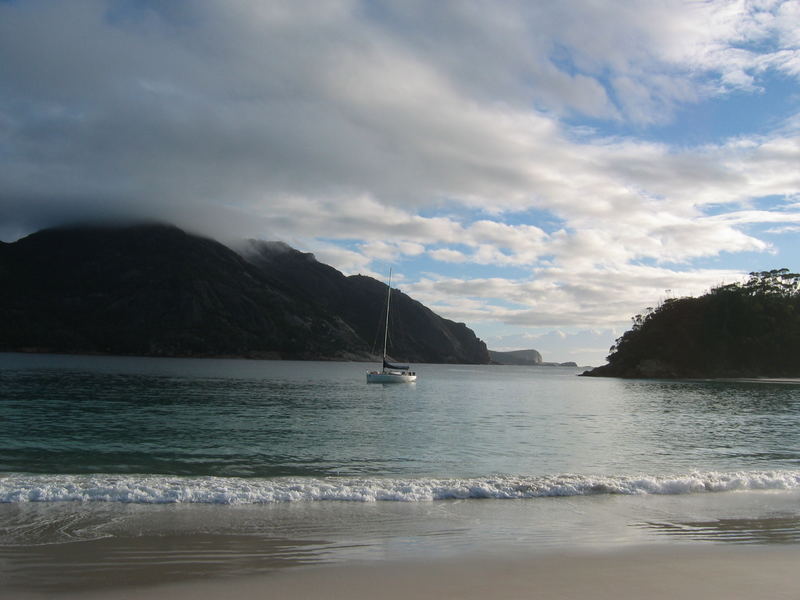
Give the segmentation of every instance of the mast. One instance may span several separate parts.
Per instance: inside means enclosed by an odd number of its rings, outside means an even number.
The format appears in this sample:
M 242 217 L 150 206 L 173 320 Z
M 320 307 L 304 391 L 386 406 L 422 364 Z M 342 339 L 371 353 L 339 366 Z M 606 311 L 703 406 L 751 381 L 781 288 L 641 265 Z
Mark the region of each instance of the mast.
M 391 288 L 391 282 L 392 270 L 390 266 L 389 277 L 387 295 L 386 312 L 386 316 L 384 338 L 383 356 L 383 360 L 384 364 L 386 360 L 387 350 L 388 331 L 389 319 L 389 311 Z

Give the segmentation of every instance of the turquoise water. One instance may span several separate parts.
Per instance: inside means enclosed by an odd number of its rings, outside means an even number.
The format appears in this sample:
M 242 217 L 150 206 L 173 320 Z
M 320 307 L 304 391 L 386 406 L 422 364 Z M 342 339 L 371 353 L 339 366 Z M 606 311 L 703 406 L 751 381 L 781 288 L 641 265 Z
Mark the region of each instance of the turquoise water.
M 500 475 L 526 477 L 577 475 L 608 477 L 683 475 L 694 472 L 800 470 L 800 387 L 784 384 L 634 381 L 577 377 L 575 368 L 421 365 L 419 382 L 408 385 L 366 385 L 364 364 L 16 355 L 0 355 L 0 415 L 0 472 L 43 474 L 146 474 L 248 478 L 354 476 L 406 478 L 479 478 Z
M 90 560 L 111 572 L 140 573 L 174 559 L 177 571 L 261 572 L 281 561 L 292 564 L 386 557 L 454 555 L 479 549 L 515 553 L 557 547 L 667 543 L 798 543 L 800 539 L 800 387 L 791 383 L 634 381 L 577 377 L 577 369 L 416 364 L 419 379 L 414 385 L 365 384 L 369 364 L 0 354 L 0 574 L 30 588 L 46 563 L 56 586 L 64 586 L 81 572 L 61 545 L 79 543 L 98 554 Z M 181 540 L 173 554 L 164 545 L 165 536 Z

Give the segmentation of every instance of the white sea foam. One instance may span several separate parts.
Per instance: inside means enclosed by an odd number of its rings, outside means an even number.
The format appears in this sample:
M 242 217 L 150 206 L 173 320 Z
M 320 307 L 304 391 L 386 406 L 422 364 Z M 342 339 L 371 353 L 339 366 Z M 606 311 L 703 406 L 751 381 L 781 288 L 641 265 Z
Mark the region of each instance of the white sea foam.
M 671 476 L 592 476 L 570 475 L 532 477 L 509 476 L 457 479 L 418 478 L 412 479 L 331 477 L 327 478 L 285 478 L 261 479 L 143 475 L 47 475 L 12 473 L 0 476 L 0 503 L 45 502 L 86 502 L 244 504 L 323 501 L 350 501 L 361 502 L 394 501 L 417 502 L 454 499 L 518 499 L 559 496 L 673 494 L 758 490 L 800 490 L 800 471 L 783 470 L 750 472 L 700 472 Z

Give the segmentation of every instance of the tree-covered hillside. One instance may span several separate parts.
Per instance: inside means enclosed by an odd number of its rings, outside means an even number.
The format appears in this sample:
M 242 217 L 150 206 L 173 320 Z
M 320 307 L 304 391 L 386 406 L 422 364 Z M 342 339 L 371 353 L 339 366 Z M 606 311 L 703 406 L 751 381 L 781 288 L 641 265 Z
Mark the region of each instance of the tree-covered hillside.
M 800 274 L 780 269 L 750 274 L 747 282 L 719 286 L 703 296 L 669 299 L 659 306 L 633 318 L 633 328 L 617 339 L 608 358 L 608 364 L 585 373 L 592 376 L 635 377 L 796 377 L 800 376 Z

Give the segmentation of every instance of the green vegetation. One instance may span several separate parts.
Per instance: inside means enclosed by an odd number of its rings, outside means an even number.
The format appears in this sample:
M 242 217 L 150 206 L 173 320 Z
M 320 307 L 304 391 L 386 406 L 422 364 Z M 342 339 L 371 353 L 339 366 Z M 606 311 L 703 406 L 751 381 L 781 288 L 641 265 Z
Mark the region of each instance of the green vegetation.
M 617 339 L 608 356 L 608 364 L 585 373 L 592 376 L 635 377 L 800 377 L 800 275 L 785 269 L 751 273 L 747 282 L 719 286 L 703 296 L 669 299 L 659 306 L 633 318 L 633 328 Z

